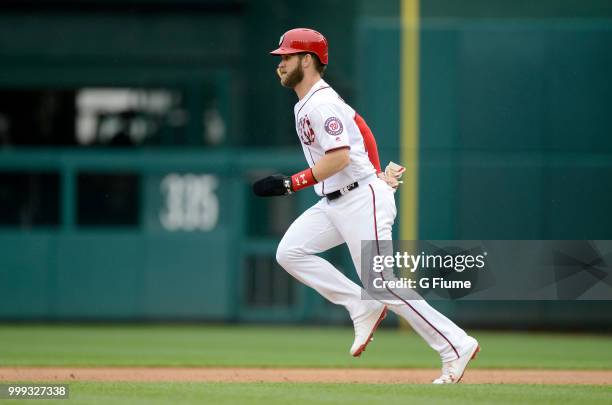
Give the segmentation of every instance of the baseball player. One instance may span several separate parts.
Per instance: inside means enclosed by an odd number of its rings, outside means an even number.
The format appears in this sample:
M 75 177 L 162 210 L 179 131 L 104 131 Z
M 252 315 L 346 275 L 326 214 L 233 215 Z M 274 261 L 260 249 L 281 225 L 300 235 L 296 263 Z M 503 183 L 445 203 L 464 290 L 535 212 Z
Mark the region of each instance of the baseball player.
M 396 300 L 382 301 L 361 299 L 363 290 L 318 254 L 343 243 L 347 244 L 358 274 L 361 268 L 361 240 L 391 240 L 393 223 L 396 215 L 394 188 L 398 186 L 398 171 L 382 173 L 374 136 L 363 119 L 322 79 L 328 62 L 328 43 L 323 35 L 311 29 L 297 28 L 286 32 L 280 39 L 279 47 L 269 53 L 280 56 L 277 72 L 282 86 L 295 90 L 298 100 L 294 108 L 295 126 L 308 166 L 303 170 L 290 176 L 272 175 L 257 181 L 252 187 L 258 196 L 285 196 L 312 186 L 321 199 L 295 220 L 286 232 L 278 247 L 276 258 L 280 265 L 296 279 L 314 289 L 330 301 L 346 308 L 354 324 L 355 337 L 349 353 L 357 358 L 365 350 L 380 322 L 385 318 L 388 308 L 409 322 L 412 328 L 442 357 L 442 375 L 432 383 L 443 384 L 459 382 L 468 363 L 479 350 L 478 342 L 423 300 L 408 300 L 400 297 Z

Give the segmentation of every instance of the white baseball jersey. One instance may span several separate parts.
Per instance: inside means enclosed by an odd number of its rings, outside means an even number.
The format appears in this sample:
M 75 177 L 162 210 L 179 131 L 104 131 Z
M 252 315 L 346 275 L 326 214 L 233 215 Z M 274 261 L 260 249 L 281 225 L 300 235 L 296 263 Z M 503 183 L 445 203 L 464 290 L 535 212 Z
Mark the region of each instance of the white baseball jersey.
M 363 179 L 377 171 L 370 161 L 366 151 L 363 138 L 355 121 L 355 110 L 343 101 L 340 96 L 321 78 L 310 90 L 294 107 L 296 131 L 300 140 L 307 161 L 310 167 L 314 166 L 327 152 L 342 148 L 350 148 L 350 164 L 341 171 L 315 185 L 315 190 L 318 195 L 323 196 Z

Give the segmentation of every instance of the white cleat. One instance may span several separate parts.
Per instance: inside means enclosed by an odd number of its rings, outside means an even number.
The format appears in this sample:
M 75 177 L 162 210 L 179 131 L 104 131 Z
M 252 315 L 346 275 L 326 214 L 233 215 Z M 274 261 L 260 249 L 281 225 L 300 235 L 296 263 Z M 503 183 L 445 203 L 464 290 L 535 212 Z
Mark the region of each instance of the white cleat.
M 349 353 L 354 357 L 359 357 L 373 339 L 373 335 L 379 325 L 386 316 L 387 314 L 387 306 L 382 305 L 361 319 L 361 320 L 354 322 L 355 335 L 355 339 Z
M 470 360 L 474 359 L 480 350 L 477 340 L 471 337 L 467 337 L 470 341 L 466 349 L 462 353 L 458 359 L 443 363 L 442 371 L 442 375 L 433 381 L 433 384 L 455 384 L 460 382 L 464 374 L 466 368 Z

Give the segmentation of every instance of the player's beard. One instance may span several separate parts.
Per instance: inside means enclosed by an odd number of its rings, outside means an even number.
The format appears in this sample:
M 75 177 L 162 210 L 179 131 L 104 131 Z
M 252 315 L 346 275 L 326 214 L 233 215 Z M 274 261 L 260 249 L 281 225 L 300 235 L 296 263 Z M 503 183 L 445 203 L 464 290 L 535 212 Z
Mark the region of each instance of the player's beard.
M 304 76 L 304 72 L 302 67 L 299 62 L 297 66 L 293 71 L 286 73 L 285 77 L 281 79 L 281 84 L 285 87 L 294 89 L 293 88 L 303 80 Z

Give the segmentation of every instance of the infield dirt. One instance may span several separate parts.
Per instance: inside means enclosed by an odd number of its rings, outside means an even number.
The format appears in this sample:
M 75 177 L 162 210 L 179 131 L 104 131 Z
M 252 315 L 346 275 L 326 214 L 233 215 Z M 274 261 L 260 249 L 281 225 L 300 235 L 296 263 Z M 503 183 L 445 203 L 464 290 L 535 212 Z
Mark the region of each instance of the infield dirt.
M 428 384 L 439 375 L 439 370 L 427 369 L 329 369 L 307 368 L 159 368 L 152 367 L 132 368 L 120 368 L 98 367 L 93 368 L 51 367 L 0 367 L 0 381 L 103 381 L 166 382 L 233 382 L 237 383 L 252 382 L 298 382 L 321 383 L 363 383 L 386 384 Z M 571 384 L 612 385 L 612 370 L 534 370 L 474 369 L 466 372 L 462 382 L 468 384 Z

